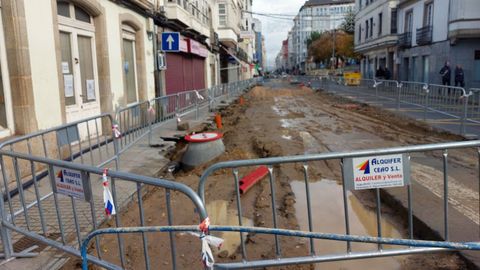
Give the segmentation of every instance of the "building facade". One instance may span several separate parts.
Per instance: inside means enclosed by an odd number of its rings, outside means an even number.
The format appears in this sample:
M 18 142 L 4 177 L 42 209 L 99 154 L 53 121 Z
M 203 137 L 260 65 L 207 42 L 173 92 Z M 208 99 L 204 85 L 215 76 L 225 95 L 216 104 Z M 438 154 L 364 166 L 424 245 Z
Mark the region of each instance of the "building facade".
M 347 14 L 353 10 L 355 5 L 354 0 L 308 0 L 300 9 L 294 20 L 294 24 L 291 33 L 292 42 L 291 43 L 289 49 L 290 56 L 288 57 L 290 60 L 288 65 L 291 70 L 297 70 L 305 73 L 308 61 L 308 55 L 307 40 L 313 32 L 318 32 L 320 33 L 338 28 L 343 22 Z
M 222 83 L 232 82 L 241 79 L 251 78 L 253 75 L 253 56 L 255 41 L 255 36 L 252 27 L 253 19 L 251 13 L 252 2 L 249 0 L 236 0 L 232 1 L 220 0 L 216 0 L 213 9 L 214 30 L 218 35 L 220 50 L 220 65 L 219 72 Z
M 261 21 L 257 19 L 253 19 L 253 30 L 255 33 L 255 49 L 254 60 L 261 71 L 265 70 L 265 61 L 266 63 L 265 54 L 264 41 L 264 37 L 262 33 L 262 26 Z
M 398 7 L 398 28 L 399 32 L 398 51 L 399 79 L 406 80 L 440 84 L 442 81 L 439 72 L 445 62 L 449 60 L 452 71 L 451 82 L 454 85 L 454 70 L 456 65 L 461 65 L 464 69 L 466 87 L 480 87 L 480 6 L 476 0 L 433 0 L 428 1 L 422 0 L 410 1 L 400 0 Z
M 165 94 L 172 94 L 184 91 L 207 88 L 217 83 L 219 78 L 215 75 L 219 65 L 218 54 L 211 46 L 209 41 L 212 29 L 211 16 L 212 9 L 208 1 L 204 0 L 194 1 L 181 1 L 167 0 L 163 9 L 168 20 L 163 26 L 158 28 L 157 32 L 180 32 L 180 52 L 169 52 L 165 53 L 166 59 L 166 67 L 163 73 Z
M 243 68 L 226 69 L 228 82 L 252 77 L 251 66 L 255 45 L 254 38 L 239 40 L 241 32 L 251 30 L 252 21 L 251 16 L 243 16 L 241 11 L 251 9 L 251 0 L 224 1 L 224 17 L 218 13 L 221 1 L 200 0 L 196 1 L 181 0 L 4 0 L 0 2 L 0 138 L 29 133 L 104 113 L 113 113 L 116 109 L 159 96 L 189 90 L 206 88 L 221 82 L 222 59 L 231 60 L 224 54 L 233 55 L 234 61 L 238 60 Z M 162 52 L 160 36 L 162 32 L 181 32 L 180 52 Z
M 1 87 L 0 124 L 2 137 L 17 134 L 23 134 L 84 118 L 105 112 L 112 113 L 116 108 L 155 97 L 154 69 L 153 60 L 153 31 L 154 21 L 151 15 L 154 5 L 153 1 L 128 1 L 85 0 L 67 1 L 39 0 L 35 1 L 11 0 L 1 2 L 0 39 Z
M 380 67 L 388 68 L 395 78 L 397 73 L 397 66 L 395 62 L 398 58 L 396 53 L 397 43 L 397 10 L 398 0 L 379 0 L 375 1 L 361 0 L 356 0 L 356 9 L 357 11 L 355 19 L 355 34 L 354 41 L 355 51 L 363 56 L 361 60 L 361 72 L 364 78 L 373 78 L 376 70 Z

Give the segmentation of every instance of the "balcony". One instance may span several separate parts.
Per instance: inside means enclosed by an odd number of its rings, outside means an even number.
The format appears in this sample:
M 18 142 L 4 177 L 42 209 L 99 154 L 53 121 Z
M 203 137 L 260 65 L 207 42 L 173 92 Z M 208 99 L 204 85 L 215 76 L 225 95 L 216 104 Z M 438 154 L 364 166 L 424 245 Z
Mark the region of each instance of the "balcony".
M 397 45 L 401 48 L 407 48 L 411 47 L 412 43 L 412 33 L 410 32 L 404 32 L 406 33 L 399 34 L 398 39 Z
M 208 9 L 208 2 L 204 0 L 194 3 L 187 0 L 168 0 L 165 4 L 165 12 L 168 19 L 173 21 L 181 26 L 194 31 L 206 37 L 210 36 L 209 22 L 210 24 L 209 18 L 207 13 Z
M 427 26 L 417 29 L 416 32 L 416 43 L 421 46 L 423 45 L 427 45 L 432 43 L 433 30 L 433 26 L 429 25 L 431 26 Z

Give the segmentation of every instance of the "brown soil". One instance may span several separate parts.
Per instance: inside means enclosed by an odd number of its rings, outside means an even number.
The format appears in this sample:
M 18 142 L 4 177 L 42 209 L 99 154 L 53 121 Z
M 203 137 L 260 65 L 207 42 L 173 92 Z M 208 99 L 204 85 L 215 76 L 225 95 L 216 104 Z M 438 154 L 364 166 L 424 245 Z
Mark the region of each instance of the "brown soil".
M 226 152 L 221 156 L 205 165 L 188 172 L 178 172 L 173 176 L 163 170 L 156 176 L 168 178 L 186 184 L 196 191 L 200 176 L 208 166 L 221 161 L 303 154 L 311 151 L 316 152 L 336 151 L 349 147 L 357 149 L 458 140 L 462 138 L 453 135 L 437 132 L 414 121 L 397 117 L 390 113 L 361 104 L 349 105 L 353 101 L 336 97 L 320 92 L 314 93 L 310 88 L 277 88 L 257 87 L 245 95 L 245 105 L 234 104 L 221 111 Z M 274 173 L 275 179 L 278 227 L 288 229 L 299 229 L 294 206 L 296 197 L 288 183 L 293 179 L 303 179 L 302 164 L 289 164 L 275 167 Z M 256 185 L 242 197 L 242 208 L 244 217 L 253 221 L 254 226 L 273 227 L 270 186 L 268 178 Z M 236 210 L 236 204 L 233 179 L 231 170 L 221 170 L 213 173 L 208 179 L 205 196 L 207 203 L 218 200 L 226 201 L 228 210 Z M 455 254 L 438 254 L 434 255 L 414 255 L 400 258 L 402 269 L 465 269 L 465 263 Z M 177 269 L 202 269 L 199 253 L 200 242 L 196 237 L 178 233 L 174 237 L 177 243 Z M 143 199 L 146 225 L 167 225 L 167 214 L 165 206 L 165 190 L 153 189 L 147 192 Z M 170 269 L 172 264 L 169 249 L 169 235 L 163 233 L 147 234 L 152 269 Z M 173 220 L 175 225 L 197 225 L 200 221 L 189 199 L 177 192 L 172 191 Z M 273 237 L 257 234 L 248 236 L 246 242 L 247 256 L 249 260 L 270 258 L 275 258 L 275 248 Z M 142 249 L 143 245 L 141 235 L 123 235 L 126 246 L 127 269 L 145 269 L 145 263 Z M 309 164 L 310 181 L 316 181 L 325 178 L 341 181 L 340 161 L 315 161 Z M 308 242 L 302 239 L 280 237 L 281 252 L 287 256 L 308 256 Z M 103 258 L 119 265 L 117 241 L 115 236 L 102 237 L 101 244 Z M 137 203 L 132 201 L 131 206 L 120 214 L 123 226 L 139 226 L 139 213 Z M 395 216 L 397 210 L 384 206 L 381 213 L 397 224 L 405 232 L 406 225 L 404 220 Z M 215 261 L 222 262 L 241 261 L 241 251 L 239 247 L 234 253 L 220 252 Z M 349 143 L 348 139 L 340 136 L 345 133 L 354 133 L 372 135 L 366 138 L 364 144 L 344 145 Z M 373 193 L 368 191 L 354 193 L 367 208 L 375 208 Z M 299 128 L 282 126 L 280 119 L 300 119 L 303 126 Z M 306 146 L 302 131 L 308 132 L 319 143 L 311 148 Z M 310 265 L 294 265 L 270 269 L 315 269 Z M 171 160 L 179 160 L 185 145 L 179 144 L 175 153 L 171 155 Z M 283 103 L 288 111 L 275 113 L 272 107 Z M 248 173 L 253 168 L 239 168 L 240 177 Z M 63 269 L 72 269 L 79 261 L 73 260 Z M 453 151 L 452 156 L 460 162 L 464 161 L 463 155 L 457 155 Z M 114 224 L 113 220 L 104 225 L 108 227 Z M 96 254 L 92 244 L 91 253 Z M 210 127 L 202 127 L 198 130 L 204 130 Z

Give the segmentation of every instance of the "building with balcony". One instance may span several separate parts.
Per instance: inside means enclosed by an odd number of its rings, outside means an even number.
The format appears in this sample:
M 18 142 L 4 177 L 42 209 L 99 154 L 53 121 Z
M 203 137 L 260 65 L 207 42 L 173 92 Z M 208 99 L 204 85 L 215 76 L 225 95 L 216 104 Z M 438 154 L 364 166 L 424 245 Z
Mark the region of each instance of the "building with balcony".
M 252 28 L 253 20 L 251 13 L 251 8 L 252 4 L 251 0 L 215 0 L 213 10 L 214 29 L 218 35 L 220 46 L 220 75 L 222 83 L 237 81 L 237 80 L 251 78 L 253 74 L 253 57 L 255 42 L 255 35 Z
M 364 78 L 373 78 L 377 69 L 381 66 L 388 68 L 395 78 L 397 68 L 395 64 L 397 44 L 409 43 L 407 41 L 411 36 L 406 34 L 397 38 L 397 8 L 398 0 L 356 0 L 355 34 L 354 41 L 355 51 L 363 56 L 361 60 L 361 73 Z
M 294 25 L 291 31 L 293 40 L 289 51 L 294 62 L 288 64 L 290 67 L 301 72 L 305 72 L 308 53 L 306 41 L 314 31 L 319 33 L 336 29 L 343 23 L 345 17 L 354 7 L 354 0 L 308 0 L 300 9 L 297 15 L 294 19 Z
M 166 0 L 162 9 L 167 19 L 163 26 L 158 28 L 159 35 L 163 32 L 181 32 L 179 52 L 166 52 L 166 68 L 162 73 L 164 81 L 164 94 L 173 94 L 179 92 L 198 89 L 203 89 L 218 83 L 218 79 L 216 74 L 219 65 L 218 50 L 214 49 L 215 36 L 211 34 L 213 32 L 212 18 L 212 8 L 208 0 L 199 0 L 195 1 L 187 0 Z M 159 48 L 161 45 L 161 40 L 159 40 Z
M 454 83 L 454 68 L 458 64 L 463 66 L 466 85 L 476 87 L 480 86 L 480 6 L 476 0 L 458 0 L 454 1 L 448 0 L 400 0 L 398 7 L 398 29 L 399 35 L 398 52 L 399 58 L 397 62 L 401 66 L 399 79 L 435 83 L 441 83 L 439 72 L 445 61 L 450 61 L 452 72 L 451 82 Z

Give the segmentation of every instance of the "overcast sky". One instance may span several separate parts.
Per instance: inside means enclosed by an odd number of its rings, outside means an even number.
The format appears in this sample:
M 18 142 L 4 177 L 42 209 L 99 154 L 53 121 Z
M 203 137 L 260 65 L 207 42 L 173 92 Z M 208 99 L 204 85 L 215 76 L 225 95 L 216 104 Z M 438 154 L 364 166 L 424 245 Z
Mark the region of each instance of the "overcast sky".
M 274 66 L 275 58 L 281 47 L 282 41 L 286 39 L 289 31 L 293 25 L 293 20 L 287 20 L 270 18 L 262 16 L 253 16 L 261 20 L 262 24 L 262 31 L 265 38 L 265 42 L 267 57 L 267 66 L 270 67 Z M 307 0 L 253 0 L 252 12 L 263 13 L 288 14 L 297 14 L 300 8 L 305 2 Z

